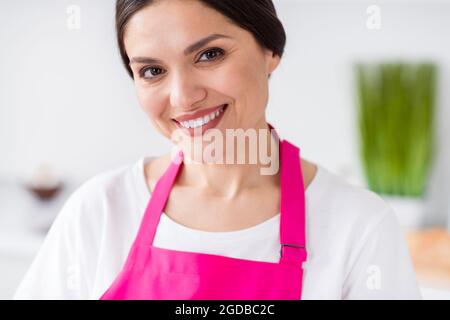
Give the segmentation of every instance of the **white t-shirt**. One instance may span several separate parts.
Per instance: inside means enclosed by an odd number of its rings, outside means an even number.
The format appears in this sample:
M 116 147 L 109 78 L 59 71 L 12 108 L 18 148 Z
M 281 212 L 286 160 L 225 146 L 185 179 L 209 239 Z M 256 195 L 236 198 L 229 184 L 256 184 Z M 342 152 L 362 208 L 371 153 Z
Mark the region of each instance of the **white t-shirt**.
M 306 190 L 306 245 L 309 259 L 304 263 L 303 288 L 302 299 L 422 299 L 419 290 L 404 236 L 394 213 L 384 200 L 371 191 L 348 184 L 341 178 L 318 165 L 317 174 Z M 150 161 L 154 157 L 142 157 L 135 163 L 102 173 L 88 180 L 69 197 L 54 222 L 40 250 L 15 293 L 14 299 L 99 299 L 112 283 L 122 268 L 138 229 L 150 196 L 144 173 L 144 162 Z M 280 214 L 255 226 L 242 230 L 227 232 L 210 232 L 191 229 L 176 222 L 163 213 L 160 220 L 154 240 L 154 246 L 169 249 L 205 253 L 258 261 L 277 262 L 279 258 L 279 232 Z

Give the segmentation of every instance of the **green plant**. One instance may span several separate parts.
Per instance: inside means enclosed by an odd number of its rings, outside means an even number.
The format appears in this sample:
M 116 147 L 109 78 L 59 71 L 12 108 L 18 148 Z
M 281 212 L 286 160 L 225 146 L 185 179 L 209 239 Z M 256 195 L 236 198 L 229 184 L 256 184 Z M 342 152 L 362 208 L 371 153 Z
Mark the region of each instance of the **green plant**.
M 369 64 L 357 63 L 355 67 L 357 82 L 360 155 L 363 163 L 363 169 L 370 189 L 381 194 L 419 197 L 423 195 L 426 185 L 435 147 L 434 128 L 435 93 L 436 83 L 436 66 L 432 63 L 419 63 L 415 64 L 396 62 Z

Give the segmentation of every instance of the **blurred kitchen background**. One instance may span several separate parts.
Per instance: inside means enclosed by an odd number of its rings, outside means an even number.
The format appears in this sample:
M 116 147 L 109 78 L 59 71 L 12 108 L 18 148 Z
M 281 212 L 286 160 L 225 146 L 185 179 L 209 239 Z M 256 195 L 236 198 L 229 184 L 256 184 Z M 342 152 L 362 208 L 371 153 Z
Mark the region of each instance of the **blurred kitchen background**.
M 270 81 L 270 98 L 267 117 L 282 135 L 296 142 L 302 148 L 302 156 L 327 168 L 353 183 L 376 191 L 390 203 L 398 215 L 408 241 L 424 299 L 450 299 L 450 89 L 450 0 L 372 1 L 274 0 L 278 13 L 286 29 L 288 39 L 284 59 Z M 84 181 L 101 172 L 134 162 L 142 155 L 159 155 L 169 151 L 171 144 L 159 134 L 139 107 L 132 82 L 121 65 L 114 32 L 114 0 L 78 1 L 52 0 L 5 0 L 0 3 L 0 289 L 0 299 L 9 299 L 38 250 L 53 220 L 69 195 Z

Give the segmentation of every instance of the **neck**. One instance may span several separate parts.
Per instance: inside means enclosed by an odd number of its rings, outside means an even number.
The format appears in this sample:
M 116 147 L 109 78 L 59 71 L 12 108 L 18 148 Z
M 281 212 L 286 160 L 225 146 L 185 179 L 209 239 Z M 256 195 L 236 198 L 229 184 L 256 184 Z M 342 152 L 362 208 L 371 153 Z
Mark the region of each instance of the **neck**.
M 234 143 L 234 156 L 240 152 L 245 156 L 244 163 L 239 163 L 235 156 L 231 164 L 227 161 L 226 155 L 223 156 L 224 162 L 220 163 L 185 161 L 179 177 L 177 180 L 180 185 L 192 187 L 200 191 L 230 200 L 235 199 L 242 191 L 267 186 L 279 185 L 279 148 L 278 141 L 271 132 L 267 123 L 265 120 L 255 127 L 257 142 L 257 152 L 256 161 L 249 162 L 250 147 L 247 139 L 243 146 Z M 268 165 L 277 169 L 275 170 L 267 170 Z M 190 155 L 185 153 L 185 157 Z M 258 154 L 263 152 L 263 156 Z

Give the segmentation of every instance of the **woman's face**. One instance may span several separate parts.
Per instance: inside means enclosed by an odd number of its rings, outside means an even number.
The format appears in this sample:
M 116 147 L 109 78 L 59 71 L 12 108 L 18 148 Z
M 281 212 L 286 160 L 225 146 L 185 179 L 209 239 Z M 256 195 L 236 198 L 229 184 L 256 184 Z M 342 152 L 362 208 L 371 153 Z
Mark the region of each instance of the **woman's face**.
M 124 38 L 125 46 L 134 77 L 139 103 L 161 133 L 168 138 L 172 137 L 173 132 L 180 129 L 174 119 L 197 111 L 228 104 L 216 128 L 225 133 L 225 129 L 265 128 L 265 110 L 268 100 L 268 76 L 275 69 L 279 62 L 279 56 L 272 57 L 272 52 L 259 46 L 251 33 L 231 23 L 225 16 L 195 0 L 177 0 L 175 1 L 158 1 L 137 12 L 129 21 Z M 190 51 L 184 51 L 193 44 L 213 34 L 225 35 Z

